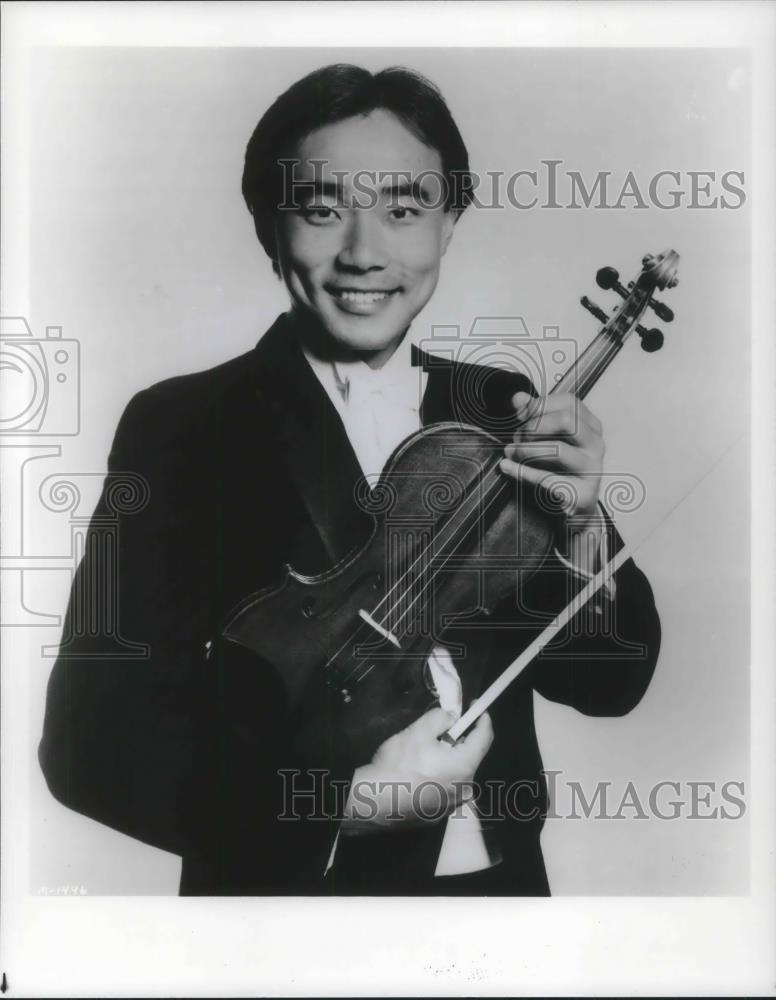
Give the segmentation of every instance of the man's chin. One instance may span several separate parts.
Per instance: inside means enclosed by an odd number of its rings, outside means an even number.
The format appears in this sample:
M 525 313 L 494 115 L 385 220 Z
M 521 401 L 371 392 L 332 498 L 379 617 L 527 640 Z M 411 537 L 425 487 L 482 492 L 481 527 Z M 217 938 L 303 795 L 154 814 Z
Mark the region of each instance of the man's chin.
M 343 351 L 349 354 L 373 354 L 385 351 L 399 342 L 411 323 L 411 317 L 401 316 L 383 317 L 354 315 L 330 308 L 313 309 L 307 304 L 297 303 L 294 311 L 301 322 L 307 345 L 322 357 Z
M 356 352 L 367 352 L 371 353 L 384 350 L 399 341 L 409 325 L 409 320 L 399 327 L 375 323 L 374 317 L 354 317 L 340 318 L 333 318 L 326 324 L 328 332 L 331 338 L 340 345 Z

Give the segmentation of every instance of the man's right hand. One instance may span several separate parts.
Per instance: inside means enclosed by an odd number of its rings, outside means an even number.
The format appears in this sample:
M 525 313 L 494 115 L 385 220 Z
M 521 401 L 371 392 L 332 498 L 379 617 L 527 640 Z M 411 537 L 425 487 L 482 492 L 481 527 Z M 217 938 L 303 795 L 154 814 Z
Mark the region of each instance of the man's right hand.
M 354 775 L 341 829 L 345 833 L 362 833 L 410 824 L 414 825 L 441 820 L 473 794 L 472 783 L 476 771 L 493 741 L 492 723 L 487 713 L 483 714 L 468 735 L 452 746 L 437 739 L 457 719 L 453 713 L 435 707 L 399 733 L 386 740 L 377 750 L 371 763 L 357 769 Z

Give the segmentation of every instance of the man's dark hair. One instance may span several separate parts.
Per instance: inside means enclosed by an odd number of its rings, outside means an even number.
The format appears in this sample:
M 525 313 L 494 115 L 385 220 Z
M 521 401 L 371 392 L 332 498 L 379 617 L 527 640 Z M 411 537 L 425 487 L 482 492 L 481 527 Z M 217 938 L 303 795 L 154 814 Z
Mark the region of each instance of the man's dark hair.
M 380 109 L 391 112 L 422 142 L 439 153 L 442 163 L 446 210 L 461 214 L 470 200 L 471 186 L 467 149 L 448 107 L 438 88 L 418 73 L 399 67 L 389 68 L 375 74 L 353 64 L 333 64 L 314 71 L 295 83 L 278 98 L 260 120 L 247 146 L 242 183 L 243 196 L 253 216 L 257 235 L 267 254 L 275 261 L 274 216 L 283 200 L 285 175 L 280 160 L 292 158 L 299 142 L 318 128 Z

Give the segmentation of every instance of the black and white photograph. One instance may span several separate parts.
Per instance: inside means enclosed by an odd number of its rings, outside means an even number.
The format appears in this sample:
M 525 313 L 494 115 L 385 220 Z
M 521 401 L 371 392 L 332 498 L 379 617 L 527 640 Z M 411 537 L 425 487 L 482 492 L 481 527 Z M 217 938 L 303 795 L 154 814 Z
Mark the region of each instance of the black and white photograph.
M 774 6 L 766 4 L 333 3 L 4 4 L 2 366 L 3 807 L 1 991 L 20 996 L 773 995 L 773 500 Z

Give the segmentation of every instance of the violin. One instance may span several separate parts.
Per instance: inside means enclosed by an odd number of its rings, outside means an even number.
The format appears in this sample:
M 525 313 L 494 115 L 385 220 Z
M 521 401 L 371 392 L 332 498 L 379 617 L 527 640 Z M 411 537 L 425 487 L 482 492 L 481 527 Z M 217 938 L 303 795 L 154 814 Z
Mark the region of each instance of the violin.
M 504 600 L 518 601 L 521 588 L 543 566 L 556 538 L 558 512 L 535 487 L 505 475 L 499 468 L 505 442 L 481 427 L 448 421 L 425 427 L 397 446 L 373 490 L 362 480 L 358 496 L 374 520 L 370 536 L 361 547 L 324 573 L 308 577 L 287 566 L 281 583 L 245 598 L 229 615 L 221 631 L 221 640 L 248 648 L 274 667 L 285 684 L 297 752 L 308 761 L 335 758 L 344 770 L 366 764 L 385 740 L 410 724 L 439 702 L 426 663 L 433 647 L 477 617 L 492 615 Z M 644 328 L 639 321 L 649 307 L 667 323 L 674 319 L 672 311 L 652 294 L 677 285 L 678 253 L 670 251 L 644 257 L 639 275 L 624 288 L 614 267 L 601 268 L 595 277 L 600 288 L 616 291 L 624 302 L 608 316 L 584 295 L 580 303 L 603 324 L 595 338 L 551 390 L 586 397 L 635 329 L 646 352 L 656 351 L 664 344 L 662 331 Z M 466 702 L 479 693 L 476 657 L 468 657 L 458 666 Z

